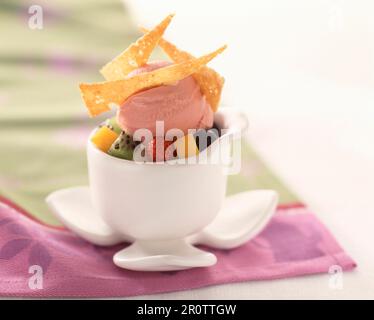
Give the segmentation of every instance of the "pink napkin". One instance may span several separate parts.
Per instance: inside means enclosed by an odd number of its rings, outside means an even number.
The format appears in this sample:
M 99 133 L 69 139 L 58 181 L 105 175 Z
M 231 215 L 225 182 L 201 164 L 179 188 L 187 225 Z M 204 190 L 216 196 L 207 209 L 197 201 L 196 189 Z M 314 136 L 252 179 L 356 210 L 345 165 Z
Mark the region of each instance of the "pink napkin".
M 139 272 L 123 270 L 112 264 L 112 256 L 121 246 L 106 248 L 93 245 L 79 238 L 67 230 L 49 227 L 34 220 L 23 210 L 2 197 L 0 203 L 0 296 L 49 297 L 105 297 L 130 296 L 182 290 L 233 282 L 284 278 L 319 273 L 327 273 L 331 267 L 337 266 L 345 270 L 351 270 L 357 265 L 342 249 L 326 229 L 309 210 L 301 205 L 296 205 L 278 208 L 277 213 L 265 230 L 253 240 L 236 249 L 230 250 L 219 250 L 207 249 L 217 255 L 218 261 L 214 267 L 200 268 L 174 272 Z

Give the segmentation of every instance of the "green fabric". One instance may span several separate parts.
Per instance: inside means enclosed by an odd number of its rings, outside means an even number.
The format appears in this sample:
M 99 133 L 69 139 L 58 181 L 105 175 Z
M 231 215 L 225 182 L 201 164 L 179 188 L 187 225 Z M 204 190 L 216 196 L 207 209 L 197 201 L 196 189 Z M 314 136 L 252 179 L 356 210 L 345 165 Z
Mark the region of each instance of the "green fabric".
M 87 184 L 87 178 L 84 140 L 88 132 L 104 118 L 89 119 L 79 93 L 78 82 L 94 82 L 102 79 L 98 71 L 101 66 L 119 53 L 139 35 L 121 2 L 113 0 L 73 1 L 60 0 L 39 2 L 44 10 L 44 28 L 40 30 L 31 30 L 28 26 L 30 1 L 2 0 L 0 6 L 0 29 L 3 35 L 0 47 L 0 194 L 12 200 L 46 223 L 58 224 L 46 206 L 44 199 L 51 191 L 72 186 Z M 282 203 L 298 201 L 295 195 L 287 189 L 256 154 L 247 143 L 243 148 L 242 174 L 229 177 L 228 193 L 232 194 L 244 190 L 263 188 L 272 188 L 279 191 Z M 155 56 L 160 56 L 160 51 L 156 51 Z

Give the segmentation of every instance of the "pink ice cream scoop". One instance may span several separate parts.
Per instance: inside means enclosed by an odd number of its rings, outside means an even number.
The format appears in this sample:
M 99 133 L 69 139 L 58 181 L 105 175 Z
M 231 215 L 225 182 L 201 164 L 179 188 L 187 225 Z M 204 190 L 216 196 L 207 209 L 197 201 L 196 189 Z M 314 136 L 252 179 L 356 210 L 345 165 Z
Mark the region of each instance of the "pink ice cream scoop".
M 189 129 L 205 129 L 213 127 L 213 112 L 210 106 L 206 101 L 205 97 L 201 93 L 200 88 L 192 76 L 190 76 L 173 85 L 162 86 L 149 89 L 138 93 L 130 97 L 119 109 L 117 115 L 117 120 L 120 128 L 130 134 L 133 134 L 135 130 L 145 128 L 150 130 L 156 136 L 156 121 L 164 121 L 164 127 L 165 133 L 170 129 L 181 129 L 186 135 Z M 134 71 L 128 75 L 130 77 L 140 73 L 149 72 L 159 68 L 164 67 L 171 63 L 163 61 L 161 62 L 154 62 L 149 64 Z

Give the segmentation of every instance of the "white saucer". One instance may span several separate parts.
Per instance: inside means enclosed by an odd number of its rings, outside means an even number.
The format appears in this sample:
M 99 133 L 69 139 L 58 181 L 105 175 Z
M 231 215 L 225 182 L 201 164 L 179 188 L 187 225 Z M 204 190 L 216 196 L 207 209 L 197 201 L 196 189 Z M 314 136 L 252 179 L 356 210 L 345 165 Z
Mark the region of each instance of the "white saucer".
M 216 258 L 213 254 L 194 247 L 199 244 L 222 249 L 230 249 L 241 245 L 253 238 L 264 228 L 274 214 L 278 201 L 278 194 L 271 190 L 256 190 L 243 192 L 226 198 L 221 210 L 213 222 L 200 232 L 183 240 L 167 241 L 167 246 L 165 243 L 137 241 L 114 255 L 113 260 L 117 266 L 128 269 L 146 271 L 167 271 L 210 266 L 216 264 Z M 57 218 L 69 229 L 89 242 L 99 245 L 112 245 L 124 242 L 134 242 L 129 236 L 116 234 L 101 218 L 93 208 L 90 197 L 89 187 L 85 186 L 60 190 L 52 193 L 45 200 Z

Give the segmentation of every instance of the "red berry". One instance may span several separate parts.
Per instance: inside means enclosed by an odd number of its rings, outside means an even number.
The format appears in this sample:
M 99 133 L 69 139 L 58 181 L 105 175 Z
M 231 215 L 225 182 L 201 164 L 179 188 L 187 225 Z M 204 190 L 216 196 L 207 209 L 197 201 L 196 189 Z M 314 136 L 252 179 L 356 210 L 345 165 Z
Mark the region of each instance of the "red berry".
M 170 156 L 170 152 L 166 152 L 167 148 L 174 142 L 172 141 L 164 141 L 163 138 L 159 137 L 160 138 L 153 138 L 151 142 L 147 145 L 146 150 L 148 157 L 152 159 L 153 162 L 159 161 L 163 161 L 167 160 L 171 158 L 172 154 Z

